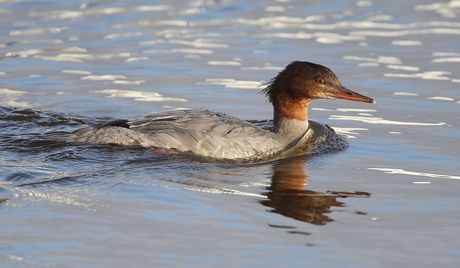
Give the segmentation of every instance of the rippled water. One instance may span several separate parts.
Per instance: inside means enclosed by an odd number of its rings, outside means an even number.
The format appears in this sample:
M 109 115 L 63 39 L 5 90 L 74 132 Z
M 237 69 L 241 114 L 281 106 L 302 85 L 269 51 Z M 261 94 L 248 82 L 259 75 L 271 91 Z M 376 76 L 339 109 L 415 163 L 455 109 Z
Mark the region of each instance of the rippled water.
M 460 85 L 460 1 L 279 1 L 258 2 L 236 1 L 6 1 L 0 2 L 0 130 L 0 263 L 2 267 L 177 266 L 256 266 L 435 267 L 456 267 L 460 256 L 459 208 L 460 174 L 460 97 L 458 89 Z M 348 88 L 375 98 L 377 105 L 316 99 L 310 106 L 309 117 L 329 125 L 347 137 L 350 145 L 345 151 L 331 154 L 292 158 L 266 163 L 241 165 L 202 163 L 185 159 L 175 159 L 145 149 L 76 144 L 53 139 L 51 133 L 74 131 L 85 124 L 176 108 L 199 108 L 222 111 L 250 120 L 270 120 L 273 111 L 260 92 L 261 86 L 292 60 L 306 60 L 329 66 Z

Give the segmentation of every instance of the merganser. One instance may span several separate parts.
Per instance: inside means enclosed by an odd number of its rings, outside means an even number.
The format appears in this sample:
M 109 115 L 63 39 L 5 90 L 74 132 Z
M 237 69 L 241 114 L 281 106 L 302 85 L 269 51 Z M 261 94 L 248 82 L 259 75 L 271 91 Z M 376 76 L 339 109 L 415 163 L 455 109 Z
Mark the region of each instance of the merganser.
M 307 111 L 310 100 L 319 98 L 334 99 L 335 98 L 375 104 L 374 100 L 345 88 L 337 77 L 329 68 L 315 63 L 300 61 L 294 61 L 287 65 L 276 77 L 271 80 L 262 92 L 266 94 L 274 109 L 273 124 L 272 129 L 263 129 L 250 122 L 222 113 L 203 110 L 176 110 L 108 122 L 101 125 L 88 126 L 71 134 L 70 138 L 79 142 L 160 148 L 187 153 L 213 161 L 252 162 L 270 159 L 312 142 L 312 137 L 317 137 L 331 129 L 316 122 L 308 120 Z

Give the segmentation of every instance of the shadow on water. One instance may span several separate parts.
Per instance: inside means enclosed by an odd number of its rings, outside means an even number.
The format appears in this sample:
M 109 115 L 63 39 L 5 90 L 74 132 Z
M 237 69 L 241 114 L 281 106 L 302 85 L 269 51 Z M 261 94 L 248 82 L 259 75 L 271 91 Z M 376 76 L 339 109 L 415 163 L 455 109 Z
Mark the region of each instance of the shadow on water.
M 371 197 L 370 193 L 360 191 L 352 192 L 331 191 L 321 192 L 305 189 L 307 175 L 304 166 L 308 159 L 306 156 L 281 160 L 272 166 L 272 177 L 271 184 L 266 188 L 267 192 L 265 194 L 267 199 L 259 201 L 261 204 L 270 208 L 269 212 L 277 213 L 287 217 L 317 225 L 325 225 L 334 220 L 327 215 L 332 212 L 334 207 L 344 207 L 345 203 L 337 200 L 338 198 L 357 197 Z M 356 212 L 359 214 L 368 214 L 364 212 Z M 282 227 L 280 226 L 271 226 L 274 227 Z

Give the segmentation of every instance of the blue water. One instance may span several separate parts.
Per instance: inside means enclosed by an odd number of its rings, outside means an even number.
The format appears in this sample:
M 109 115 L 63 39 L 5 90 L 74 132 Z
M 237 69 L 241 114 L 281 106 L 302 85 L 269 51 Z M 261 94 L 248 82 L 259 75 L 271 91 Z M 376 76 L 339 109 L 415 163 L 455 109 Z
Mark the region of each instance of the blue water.
M 0 4 L 0 222 L 0 267 L 149 267 L 153 266 L 230 267 L 335 267 L 457 267 L 460 253 L 459 227 L 460 156 L 458 142 L 460 135 L 460 108 L 459 85 L 460 1 L 340 1 L 299 2 L 291 1 L 248 2 L 242 1 L 110 1 L 37 1 L 7 1 Z M 271 120 L 272 109 L 259 90 L 293 59 L 310 61 L 331 67 L 346 87 L 376 99 L 376 105 L 336 100 L 314 100 L 310 106 L 309 117 L 334 128 L 348 139 L 349 147 L 342 152 L 245 165 L 201 163 L 185 159 L 176 159 L 145 149 L 70 143 L 53 139 L 52 133 L 73 131 L 89 123 L 179 108 L 200 108 L 221 111 L 250 120 Z

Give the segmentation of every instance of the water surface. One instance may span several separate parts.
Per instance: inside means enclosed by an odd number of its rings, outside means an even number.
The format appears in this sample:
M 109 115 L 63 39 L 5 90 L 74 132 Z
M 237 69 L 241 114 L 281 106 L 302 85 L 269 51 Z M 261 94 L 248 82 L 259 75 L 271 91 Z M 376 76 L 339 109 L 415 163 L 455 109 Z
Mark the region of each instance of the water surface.
M 244 1 L 71 1 L 3 1 L 0 5 L 1 38 L 0 93 L 0 264 L 5 267 L 192 266 L 249 266 L 434 267 L 456 267 L 460 252 L 459 227 L 460 156 L 458 142 L 460 135 L 459 63 L 460 59 L 460 1 L 423 1 L 271 1 L 248 3 Z M 343 152 L 243 165 L 204 163 L 157 154 L 147 149 L 69 143 L 53 139 L 51 133 L 73 131 L 86 124 L 176 108 L 200 108 L 221 111 L 250 120 L 267 120 L 272 118 L 271 106 L 260 92 L 264 85 L 291 60 L 306 60 L 329 66 L 348 88 L 374 98 L 378 105 L 342 101 L 316 100 L 310 104 L 310 118 L 331 126 L 348 138 L 349 147 Z

